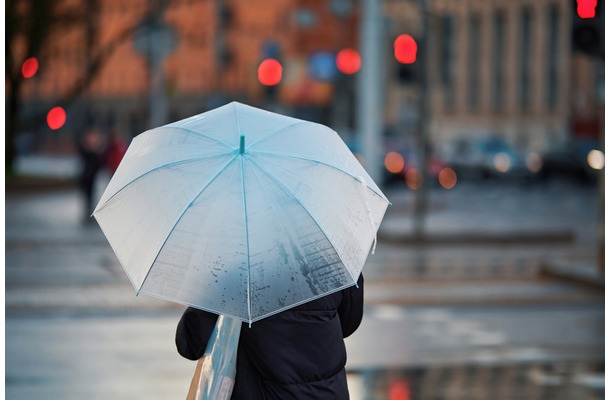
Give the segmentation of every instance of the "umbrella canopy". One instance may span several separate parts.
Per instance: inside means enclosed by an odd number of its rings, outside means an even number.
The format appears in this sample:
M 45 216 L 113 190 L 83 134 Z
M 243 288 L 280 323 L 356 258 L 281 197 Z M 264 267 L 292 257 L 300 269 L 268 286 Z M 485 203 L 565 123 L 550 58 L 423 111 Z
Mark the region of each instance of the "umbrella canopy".
M 337 134 L 323 125 L 296 119 L 234 102 L 208 112 L 144 132 L 133 139 L 118 169 L 112 178 L 93 214 L 137 291 L 250 322 L 355 284 L 375 240 L 376 234 L 389 202 Z

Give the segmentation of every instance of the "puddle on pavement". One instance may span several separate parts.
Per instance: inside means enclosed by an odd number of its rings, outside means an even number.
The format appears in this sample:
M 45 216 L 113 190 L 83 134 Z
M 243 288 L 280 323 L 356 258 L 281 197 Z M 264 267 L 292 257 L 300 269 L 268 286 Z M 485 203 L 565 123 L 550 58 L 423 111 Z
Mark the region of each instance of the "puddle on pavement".
M 599 399 L 604 397 L 604 362 L 576 361 L 556 362 L 537 362 L 500 365 L 490 365 L 485 363 L 465 365 L 436 365 L 400 369 L 348 371 L 348 384 L 351 400 L 369 400 L 462 399 L 466 400 L 513 399 L 525 398 L 529 399 L 580 400 Z

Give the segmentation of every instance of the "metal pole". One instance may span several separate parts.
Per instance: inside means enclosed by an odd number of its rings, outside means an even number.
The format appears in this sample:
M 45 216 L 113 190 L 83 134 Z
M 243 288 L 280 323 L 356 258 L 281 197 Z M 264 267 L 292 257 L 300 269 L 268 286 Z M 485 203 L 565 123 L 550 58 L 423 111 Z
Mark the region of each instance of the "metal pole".
M 155 58 L 150 62 L 150 69 L 151 73 L 149 93 L 149 127 L 150 129 L 161 126 L 167 123 L 167 102 L 165 88 L 165 75 L 163 69 L 163 59 Z
M 382 147 L 381 143 L 382 123 L 381 113 L 382 107 L 382 101 L 381 97 L 384 73 L 383 65 L 382 48 L 384 42 L 380 19 L 380 2 L 376 0 L 362 0 L 362 20 L 360 28 L 360 49 L 362 64 L 357 83 L 358 91 L 357 105 L 358 115 L 358 127 L 361 143 L 361 149 L 365 168 L 373 180 L 380 183 L 381 175 L 381 153 Z
M 413 234 L 418 237 L 424 236 L 425 217 L 427 210 L 427 195 L 429 184 L 429 180 L 427 176 L 428 151 L 429 107 L 428 94 L 428 75 L 427 75 L 429 32 L 429 12 L 426 0 L 419 0 L 420 12 L 422 23 L 422 34 L 418 46 L 418 54 L 417 58 L 418 68 L 417 74 L 420 88 L 419 99 L 419 113 L 418 124 L 415 135 L 415 139 L 417 155 L 417 169 L 421 174 L 422 181 L 420 187 L 416 190 L 414 208 Z
M 176 45 L 177 40 L 173 33 L 173 29 L 164 24 L 162 17 L 165 9 L 164 1 L 158 0 L 159 2 L 157 13 L 151 16 L 141 23 L 136 31 L 134 41 L 134 46 L 135 50 L 145 55 L 147 59 L 150 74 L 149 79 L 149 109 L 148 124 L 149 128 L 157 127 L 167 123 L 168 113 L 167 97 L 165 87 L 165 76 L 163 68 L 163 61 Z
M 606 165 L 599 171 L 597 184 L 598 196 L 597 239 L 597 265 L 599 276 L 605 276 L 605 231 L 606 227 L 605 222 L 605 173 Z M 597 103 L 598 105 L 598 117 L 601 123 L 599 132 L 600 148 L 605 150 L 605 137 L 604 133 L 605 121 L 605 106 L 604 108 L 605 99 L 602 91 L 598 91 Z M 597 58 L 596 63 L 597 71 L 604 71 L 605 61 L 601 58 Z M 598 80 L 597 84 L 600 85 L 600 81 L 603 82 L 603 76 L 597 73 Z M 605 39 L 602 36 L 602 41 Z

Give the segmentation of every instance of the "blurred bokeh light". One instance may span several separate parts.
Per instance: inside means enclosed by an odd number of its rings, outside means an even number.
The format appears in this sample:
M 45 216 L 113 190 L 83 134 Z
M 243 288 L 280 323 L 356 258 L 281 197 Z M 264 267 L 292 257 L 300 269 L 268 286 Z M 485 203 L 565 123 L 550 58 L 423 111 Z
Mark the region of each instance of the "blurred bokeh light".
M 457 183 L 457 175 L 455 171 L 449 167 L 445 167 L 439 172 L 438 177 L 439 182 L 442 187 L 446 189 L 452 189 Z
M 509 171 L 511 167 L 511 160 L 509 155 L 503 152 L 500 152 L 495 155 L 493 159 L 493 164 L 497 171 L 502 172 L 500 173 L 505 173 Z
M 389 387 L 389 400 L 409 400 L 411 399 L 409 383 L 406 379 L 396 379 L 391 381 Z
M 394 44 L 394 54 L 397 61 L 403 64 L 411 64 L 416 61 L 417 49 L 417 44 L 415 40 L 411 35 L 405 34 L 401 34 L 395 39 Z
M 22 74 L 24 78 L 31 78 L 37 73 L 39 65 L 38 61 L 36 57 L 31 57 L 27 59 L 26 59 L 22 65 Z
M 412 168 L 408 168 L 405 177 L 405 181 L 408 187 L 413 190 L 418 190 L 421 186 L 423 182 L 423 177 L 421 173 L 420 173 L 418 169 L 411 167 Z
M 604 168 L 605 162 L 605 157 L 603 152 L 599 150 L 595 149 L 593 150 L 592 150 L 588 153 L 587 158 L 588 165 L 592 168 L 596 170 L 600 170 Z
M 535 152 L 530 152 L 527 156 L 526 161 L 526 165 L 529 171 L 533 173 L 535 173 L 539 172 L 542 166 L 542 160 L 539 154 Z
M 360 70 L 361 64 L 361 58 L 359 53 L 355 50 L 350 48 L 346 48 L 338 52 L 336 59 L 336 63 L 338 70 L 347 75 L 351 75 L 356 73 Z
M 65 110 L 61 107 L 58 106 L 53 108 L 48 112 L 47 117 L 47 123 L 49 127 L 53 130 L 57 130 L 61 128 L 65 124 L 66 120 L 66 114 Z
M 386 169 L 390 172 L 395 174 L 403 171 L 405 163 L 404 159 L 399 153 L 395 152 L 389 152 L 386 156 L 384 162 Z
M 279 61 L 270 58 L 262 61 L 258 68 L 258 79 L 260 83 L 266 86 L 272 86 L 276 85 L 281 81 L 282 77 L 283 70 L 282 66 Z
M 577 8 L 577 12 L 579 17 L 585 19 L 590 18 L 594 18 L 596 14 L 597 0 L 577 0 L 578 5 Z

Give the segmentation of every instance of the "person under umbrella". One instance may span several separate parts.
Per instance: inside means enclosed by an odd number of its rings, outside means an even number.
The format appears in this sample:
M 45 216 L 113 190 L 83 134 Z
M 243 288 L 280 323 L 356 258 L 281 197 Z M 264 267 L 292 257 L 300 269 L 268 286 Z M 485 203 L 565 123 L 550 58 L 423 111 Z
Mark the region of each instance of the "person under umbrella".
M 343 337 L 355 331 L 362 317 L 362 288 L 357 286 L 367 255 L 375 252 L 376 234 L 389 202 L 337 133 L 328 127 L 232 102 L 222 107 L 144 132 L 133 139 L 93 214 L 137 291 L 189 306 L 179 330 L 178 341 L 185 354 L 196 359 L 205 354 L 201 370 L 202 393 L 206 399 L 229 398 L 237 368 L 241 370 L 239 386 L 233 398 L 288 398 L 292 392 L 299 398 L 348 398 L 344 367 L 346 358 Z M 255 382 L 258 389 L 247 396 L 243 392 Z
M 279 313 L 258 321 L 249 328 L 246 322 L 242 324 L 237 354 L 237 371 L 231 399 L 349 399 L 345 368 L 346 350 L 343 339 L 354 333 L 361 323 L 363 312 L 363 278 L 361 274 L 356 285 Z M 182 316 L 177 328 L 175 341 L 179 354 L 190 360 L 197 360 L 202 357 L 217 320 L 218 315 L 189 306 Z

